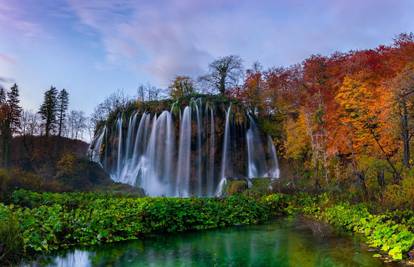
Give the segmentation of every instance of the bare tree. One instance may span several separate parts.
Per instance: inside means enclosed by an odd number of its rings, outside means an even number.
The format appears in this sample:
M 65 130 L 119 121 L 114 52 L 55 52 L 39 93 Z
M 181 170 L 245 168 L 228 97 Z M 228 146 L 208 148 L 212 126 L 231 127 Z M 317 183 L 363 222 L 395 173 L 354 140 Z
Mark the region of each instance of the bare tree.
M 163 92 L 164 90 L 162 89 L 149 84 L 145 85 L 140 85 L 137 90 L 137 97 L 138 101 L 143 101 L 141 102 L 148 101 L 154 101 L 159 100 L 164 97 Z
M 68 137 L 74 139 L 82 139 L 84 138 L 84 134 L 87 129 L 87 118 L 84 113 L 85 112 L 81 111 L 72 110 L 69 114 L 67 122 L 68 125 L 67 125 L 66 129 L 68 129 L 67 134 Z
M 39 135 L 42 133 L 41 130 L 41 118 L 39 114 L 35 112 L 33 112 L 29 110 L 24 110 L 20 119 L 21 130 L 21 134 L 25 136 L 30 135 L 30 136 Z
M 130 101 L 131 101 L 129 97 L 122 90 L 118 90 L 118 91 L 112 94 L 108 97 L 100 104 L 96 107 L 90 118 L 95 126 L 101 121 L 104 121 L 108 117 L 110 113 L 118 109 L 120 109 L 125 108 Z
M 205 83 L 205 85 L 212 88 L 218 90 L 222 94 L 224 94 L 228 88 L 232 87 L 237 86 L 239 81 L 243 75 L 243 67 L 241 58 L 239 56 L 229 55 L 218 59 L 209 64 L 209 69 L 210 73 L 206 75 L 199 78 L 200 82 Z

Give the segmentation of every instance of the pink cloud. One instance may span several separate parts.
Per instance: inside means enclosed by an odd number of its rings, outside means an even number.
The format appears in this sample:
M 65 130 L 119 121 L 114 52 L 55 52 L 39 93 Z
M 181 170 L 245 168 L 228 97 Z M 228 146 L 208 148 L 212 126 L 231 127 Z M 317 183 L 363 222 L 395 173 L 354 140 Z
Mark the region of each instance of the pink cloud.
M 12 56 L 2 53 L 0 53 L 0 61 L 2 61 L 8 64 L 10 64 L 15 65 L 16 63 L 15 57 L 14 59 Z

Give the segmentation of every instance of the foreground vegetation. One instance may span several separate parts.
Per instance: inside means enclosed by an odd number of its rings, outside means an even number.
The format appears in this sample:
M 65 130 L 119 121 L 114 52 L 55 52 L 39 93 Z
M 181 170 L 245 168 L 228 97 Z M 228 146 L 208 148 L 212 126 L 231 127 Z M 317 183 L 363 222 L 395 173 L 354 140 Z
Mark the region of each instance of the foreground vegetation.
M 23 256 L 28 257 L 74 246 L 85 246 L 140 238 L 150 234 L 201 230 L 232 226 L 263 223 L 276 216 L 287 215 L 302 215 L 326 222 L 343 230 L 360 234 L 365 238 L 367 244 L 379 250 L 377 256 L 382 255 L 394 260 L 411 259 L 414 243 L 414 212 L 410 210 L 401 210 L 378 213 L 367 204 L 352 204 L 346 201 L 338 201 L 326 194 L 313 195 L 304 193 L 291 195 L 278 193 L 262 196 L 250 191 L 235 194 L 221 199 L 213 198 L 139 198 L 130 196 L 98 193 L 39 193 L 23 190 L 16 190 L 10 198 L 8 205 L 0 204 L 0 260 L 8 265 Z
M 281 214 L 281 205 L 276 203 L 282 199 L 277 197 L 258 200 L 250 197 L 239 195 L 231 196 L 223 199 L 203 198 L 139 198 L 91 193 L 45 193 L 41 194 L 20 190 L 14 193 L 8 206 L 0 204 L 0 215 L 1 219 L 0 236 L 6 236 L 13 235 L 11 239 L 5 238 L 0 239 L 5 242 L 1 257 L 5 261 L 11 261 L 15 259 L 17 254 L 32 255 L 38 252 L 47 252 L 76 245 L 92 245 L 107 242 L 135 239 L 147 234 L 177 232 L 207 229 L 237 225 L 255 224 L 267 221 L 272 215 Z

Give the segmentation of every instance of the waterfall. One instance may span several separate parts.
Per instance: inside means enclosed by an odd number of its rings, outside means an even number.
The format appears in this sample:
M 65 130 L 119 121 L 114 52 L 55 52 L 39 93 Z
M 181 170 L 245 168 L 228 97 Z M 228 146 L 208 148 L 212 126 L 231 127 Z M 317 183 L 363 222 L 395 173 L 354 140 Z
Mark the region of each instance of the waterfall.
M 123 125 L 122 115 L 118 118 L 117 122 L 118 138 L 118 150 L 117 159 L 116 174 L 115 181 L 119 181 L 119 179 L 121 175 L 121 171 L 122 153 L 122 131 Z
M 104 126 L 98 133 L 97 137 L 92 141 L 90 147 L 89 145 L 88 152 L 89 156 L 92 161 L 97 162 L 102 166 L 101 161 L 100 163 L 101 153 L 101 149 L 105 134 L 106 134 L 106 126 Z
M 202 152 L 203 154 L 201 140 L 202 136 L 201 125 L 201 117 L 198 104 L 198 100 L 195 103 L 196 114 L 197 128 L 197 168 L 197 195 L 202 195 L 202 187 L 203 183 L 202 174 Z
M 140 167 L 142 172 L 141 184 L 149 195 L 170 195 L 171 193 L 172 176 L 171 163 L 173 160 L 173 152 L 174 148 L 172 122 L 170 111 L 163 111 L 159 117 L 155 115 L 153 118 L 153 124 L 146 151 L 144 156 L 141 157 Z
M 213 105 L 209 102 L 201 99 L 191 99 L 181 110 L 179 102 L 175 102 L 171 108 L 152 112 L 148 110 L 136 110 L 120 113 L 113 122 L 108 122 L 97 131 L 88 151 L 90 159 L 100 164 L 110 175 L 113 180 L 119 182 L 142 188 L 148 196 L 175 196 L 186 197 L 194 195 L 199 196 L 221 196 L 229 179 L 241 179 L 266 177 L 274 179 L 279 178 L 280 174 L 275 147 L 270 137 L 265 135 L 256 124 L 254 114 L 250 114 L 241 109 L 239 105 L 234 106 L 223 104 Z
M 214 113 L 212 108 L 210 108 L 210 139 L 209 149 L 208 170 L 207 191 L 207 195 L 211 195 L 215 192 L 213 187 L 215 180 L 215 172 L 214 174 L 215 168 L 215 138 L 215 130 L 214 117 Z
M 182 117 L 181 125 L 180 129 L 179 146 L 178 165 L 177 178 L 177 185 L 176 194 L 179 196 L 185 196 L 183 197 L 189 196 L 190 192 L 190 165 L 191 143 L 191 109 L 188 105 L 184 110 Z
M 261 133 L 258 128 L 252 116 L 248 114 L 249 122 L 249 128 L 246 133 L 248 160 L 247 164 L 248 170 L 248 178 L 266 177 L 267 172 L 268 168 L 266 162 L 266 154 L 264 153 L 264 149 L 262 143 Z
M 271 156 L 271 167 L 269 170 L 270 172 L 268 176 L 273 179 L 278 179 L 280 176 L 280 172 L 279 165 L 277 157 L 276 149 L 274 145 L 270 136 L 268 136 L 268 149 L 270 150 L 269 153 Z
M 216 192 L 216 195 L 220 196 L 222 194 L 225 184 L 226 186 L 227 180 L 227 172 L 226 172 L 228 165 L 228 159 L 229 153 L 228 148 L 230 136 L 230 123 L 231 103 L 226 113 L 225 127 L 224 138 L 223 148 L 222 159 L 221 169 L 220 182 L 218 188 Z

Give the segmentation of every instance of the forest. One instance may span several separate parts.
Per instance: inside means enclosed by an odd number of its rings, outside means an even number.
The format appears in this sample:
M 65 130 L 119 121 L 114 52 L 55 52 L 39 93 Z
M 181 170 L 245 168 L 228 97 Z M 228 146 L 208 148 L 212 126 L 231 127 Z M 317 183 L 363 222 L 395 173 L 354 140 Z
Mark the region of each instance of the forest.
M 264 68 L 257 62 L 246 68 L 240 56 L 232 55 L 219 58 L 210 63 L 207 74 L 195 78 L 185 74 L 175 76 L 168 88 L 160 89 L 151 85 L 140 85 L 134 96 L 128 96 L 122 91 L 117 91 L 96 107 L 88 118 L 83 111 L 68 110 L 70 90 L 51 88 L 45 91 L 43 103 L 37 111 L 27 111 L 21 106 L 18 85 L 0 89 L 0 262 L 9 265 L 17 264 L 21 257 L 32 260 L 40 255 L 69 248 L 145 238 L 149 235 L 201 230 L 263 223 L 277 217 L 304 217 L 328 224 L 343 231 L 357 233 L 375 252 L 374 256 L 385 262 L 411 263 L 414 256 L 414 168 L 412 138 L 414 134 L 414 33 L 397 35 L 391 44 L 368 49 L 322 55 L 313 55 L 293 66 Z M 183 194 L 174 192 L 151 195 L 168 179 L 174 182 L 174 191 L 184 183 L 176 175 L 186 177 L 187 191 Z M 153 172 L 130 175 L 136 165 L 143 164 L 137 154 L 140 149 L 142 156 L 158 163 Z M 214 196 L 212 187 L 225 179 L 222 191 Z M 158 139 L 174 140 L 177 146 L 164 147 Z M 153 135 L 139 139 L 141 129 L 152 129 Z M 144 178 L 158 176 L 160 184 L 149 185 Z M 177 167 L 167 164 L 176 156 Z M 170 153 L 160 158 L 161 149 Z M 195 165 L 183 167 L 188 161 Z M 148 149 L 139 148 L 146 142 Z M 263 158 L 266 164 L 259 165 Z

